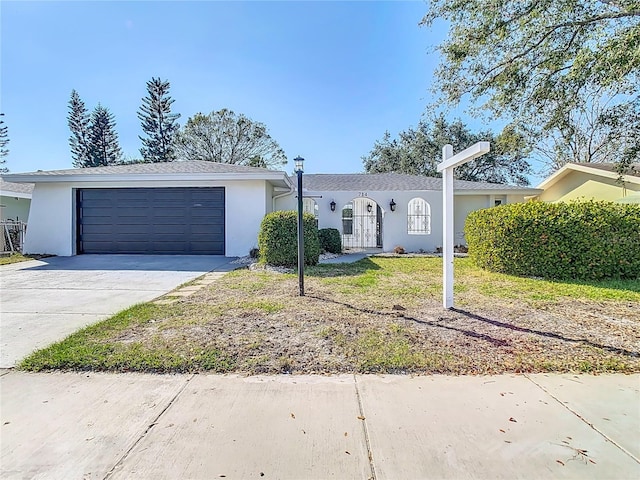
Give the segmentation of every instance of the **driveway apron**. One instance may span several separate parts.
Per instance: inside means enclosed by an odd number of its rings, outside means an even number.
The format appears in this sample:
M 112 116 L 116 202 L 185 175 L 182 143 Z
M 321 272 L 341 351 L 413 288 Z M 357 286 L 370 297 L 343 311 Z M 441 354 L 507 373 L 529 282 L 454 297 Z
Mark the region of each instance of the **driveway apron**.
M 0 267 L 0 368 L 12 368 L 23 358 L 35 350 L 62 339 L 80 328 L 104 319 L 130 306 L 152 300 L 210 271 L 230 271 L 236 267 L 231 263 L 234 258 L 219 256 L 129 255 L 82 255 L 71 257 L 54 257 L 13 264 Z

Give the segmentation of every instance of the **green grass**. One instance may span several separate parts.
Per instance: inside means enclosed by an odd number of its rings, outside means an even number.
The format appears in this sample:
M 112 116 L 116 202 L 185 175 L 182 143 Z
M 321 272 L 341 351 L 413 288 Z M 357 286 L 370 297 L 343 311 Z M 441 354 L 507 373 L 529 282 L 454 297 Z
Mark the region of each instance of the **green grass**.
M 589 282 L 581 281 L 557 281 L 513 276 L 482 270 L 474 266 L 468 258 L 457 258 L 454 264 L 454 271 L 456 292 L 474 291 L 487 297 L 502 298 L 515 298 L 527 301 L 556 301 L 562 298 L 568 298 L 597 301 L 640 301 L 640 278 L 623 280 L 615 279 Z M 396 286 L 396 288 L 414 288 L 423 283 L 428 283 L 434 293 L 441 293 L 442 271 L 441 258 L 428 258 L 412 259 L 375 257 L 371 260 L 386 271 L 407 273 L 416 276 L 428 277 L 431 281 L 416 279 L 416 283 L 409 286 Z
M 237 304 L 234 306 L 237 308 L 253 310 L 258 310 L 267 313 L 276 313 L 281 311 L 285 308 L 284 304 L 277 302 L 257 300 L 255 301 L 248 301 Z
M 416 351 L 412 344 L 405 338 L 401 327 L 391 325 L 387 331 L 373 330 L 368 330 L 358 337 L 355 343 L 351 346 L 349 354 L 356 357 L 358 368 L 361 372 L 385 372 L 412 371 L 424 366 L 426 360 L 421 352 Z
M 12 253 L 11 255 L 5 256 L 0 257 L 0 265 L 4 265 L 22 262 L 31 260 L 34 258 L 26 256 L 25 256 L 20 253 Z
M 217 372 L 228 372 L 233 366 L 233 361 L 225 356 L 220 349 L 213 347 L 206 348 L 190 342 L 175 342 L 160 335 L 155 336 L 152 340 L 143 343 L 135 341 L 129 342 L 118 340 L 119 334 L 137 325 L 142 325 L 162 315 L 162 310 L 167 310 L 167 306 L 159 306 L 151 304 L 139 304 L 121 312 L 107 320 L 85 328 L 56 343 L 29 356 L 18 365 L 19 370 L 38 371 L 56 369 L 111 371 L 184 372 L 200 370 L 209 370 Z

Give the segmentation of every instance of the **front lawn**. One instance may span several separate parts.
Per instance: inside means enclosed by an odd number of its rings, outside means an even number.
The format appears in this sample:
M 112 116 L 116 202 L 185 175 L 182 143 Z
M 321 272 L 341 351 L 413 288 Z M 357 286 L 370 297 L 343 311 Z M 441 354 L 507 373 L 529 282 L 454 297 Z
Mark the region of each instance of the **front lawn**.
M 353 264 L 321 265 L 306 270 L 306 297 L 298 297 L 298 276 L 264 271 L 237 270 L 189 297 L 170 305 L 137 305 L 105 321 L 85 329 L 25 359 L 19 368 L 34 371 L 52 369 L 172 372 L 198 371 L 264 373 L 412 372 L 416 373 L 479 374 L 514 372 L 640 372 L 640 280 L 581 283 L 554 282 L 496 274 L 477 269 L 466 259 L 456 259 L 456 310 L 448 311 L 441 309 L 441 258 L 372 257 Z

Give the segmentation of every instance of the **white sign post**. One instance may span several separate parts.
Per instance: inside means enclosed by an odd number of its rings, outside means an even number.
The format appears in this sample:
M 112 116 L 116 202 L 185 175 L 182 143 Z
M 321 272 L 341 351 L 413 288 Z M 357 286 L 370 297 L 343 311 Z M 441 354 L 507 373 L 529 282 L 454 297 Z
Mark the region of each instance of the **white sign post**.
M 442 172 L 443 186 L 443 308 L 448 309 L 453 308 L 454 302 L 453 288 L 454 280 L 453 260 L 454 256 L 454 197 L 453 176 L 454 168 L 470 161 L 490 151 L 490 146 L 489 142 L 479 142 L 453 156 L 453 146 L 448 144 L 443 147 L 443 161 L 437 167 L 437 172 Z

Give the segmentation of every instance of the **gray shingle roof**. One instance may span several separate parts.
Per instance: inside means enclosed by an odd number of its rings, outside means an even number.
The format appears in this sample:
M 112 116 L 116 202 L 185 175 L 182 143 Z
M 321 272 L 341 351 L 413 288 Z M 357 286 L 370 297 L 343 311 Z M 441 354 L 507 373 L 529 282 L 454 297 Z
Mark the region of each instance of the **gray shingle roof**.
M 2 194 L 16 192 L 16 193 L 31 194 L 34 188 L 34 184 L 23 184 L 17 183 L 7 182 L 1 179 L 0 180 L 0 191 Z
M 442 179 L 431 177 L 394 173 L 367 174 L 361 173 L 359 174 L 303 174 L 303 186 L 308 191 L 357 191 L 361 190 L 378 191 L 392 191 L 413 190 L 422 191 L 429 190 L 442 191 Z M 532 188 L 484 182 L 475 182 L 460 180 L 454 180 L 454 186 L 456 190 L 519 191 L 529 191 L 534 195 L 538 190 Z M 294 185 L 296 180 L 292 178 Z
M 22 173 L 18 174 L 21 176 L 27 175 L 40 176 L 56 176 L 82 174 L 92 175 L 109 174 L 161 174 L 200 173 L 267 173 L 272 174 L 276 171 L 268 169 L 228 164 L 206 161 L 177 161 L 173 162 L 147 163 L 118 165 L 86 168 L 77 168 L 61 170 L 42 171 Z

